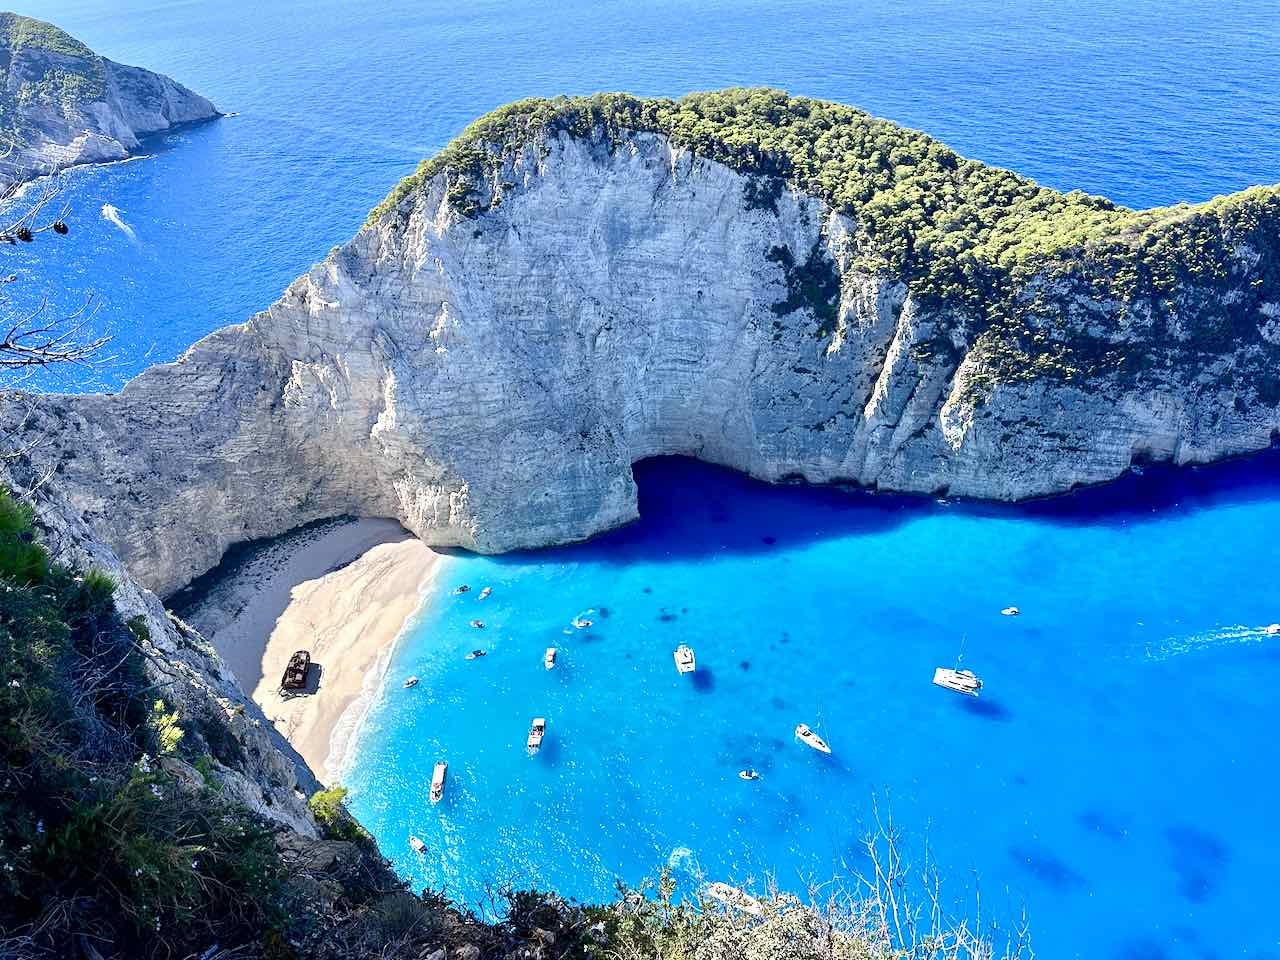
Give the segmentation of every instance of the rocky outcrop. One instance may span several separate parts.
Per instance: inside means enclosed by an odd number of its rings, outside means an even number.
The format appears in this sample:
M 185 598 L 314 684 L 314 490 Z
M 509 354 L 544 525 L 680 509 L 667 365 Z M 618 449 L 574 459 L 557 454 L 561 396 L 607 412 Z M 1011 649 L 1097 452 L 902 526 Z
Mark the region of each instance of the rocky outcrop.
M 858 220 L 793 186 L 778 187 L 769 204 L 753 203 L 754 178 L 651 132 L 551 133 L 503 152 L 480 208 L 463 212 L 448 170 L 429 178 L 298 281 L 267 312 L 201 340 L 176 363 L 149 369 L 114 396 L 42 396 L 22 407 L 23 475 L 52 477 L 41 490 L 47 509 L 75 519 L 148 589 L 165 595 L 216 563 L 228 545 L 340 514 L 396 517 L 427 542 L 491 552 L 583 539 L 636 517 L 635 460 L 667 453 L 693 456 L 772 481 L 793 478 L 890 490 L 1009 500 L 1052 494 L 1117 477 L 1136 461 L 1200 462 L 1267 447 L 1280 424 L 1276 395 L 1260 392 L 1253 366 L 1271 356 L 1267 342 L 1240 336 L 1174 364 L 1153 363 L 1139 375 L 1101 364 L 1073 378 L 1040 361 L 1002 379 L 998 351 L 961 307 L 920 298 L 902 278 L 862 267 Z M 1167 349 L 1168 330 L 1134 305 L 1103 301 L 1079 277 L 1053 281 L 1056 310 L 1042 335 L 1055 344 L 1081 335 L 1131 351 Z M 1225 283 L 1180 288 L 1180 304 L 1259 299 L 1258 253 L 1240 244 Z M 824 270 L 834 278 L 830 328 L 817 323 Z M 1041 324 L 1039 299 L 1025 321 Z
M 141 137 L 221 115 L 212 103 L 169 78 L 140 68 L 119 64 L 97 55 L 81 43 L 47 23 L 9 13 L 0 13 L 0 118 L 6 139 L 4 159 L 0 161 L 0 186 L 30 179 L 75 165 L 124 159 L 138 149 Z

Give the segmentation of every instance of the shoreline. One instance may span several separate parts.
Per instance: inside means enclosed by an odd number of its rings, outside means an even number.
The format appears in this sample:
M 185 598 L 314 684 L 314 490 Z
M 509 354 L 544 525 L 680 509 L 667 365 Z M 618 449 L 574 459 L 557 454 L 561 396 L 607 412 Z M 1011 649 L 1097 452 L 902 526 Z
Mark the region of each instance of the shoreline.
M 180 615 L 207 636 L 245 690 L 323 784 L 332 785 L 335 773 L 343 769 L 402 638 L 419 621 L 442 557 L 391 520 L 347 519 L 302 528 L 269 541 L 253 544 L 224 562 Z M 295 650 L 309 650 L 312 659 L 306 689 L 287 693 L 278 686 L 286 663 Z

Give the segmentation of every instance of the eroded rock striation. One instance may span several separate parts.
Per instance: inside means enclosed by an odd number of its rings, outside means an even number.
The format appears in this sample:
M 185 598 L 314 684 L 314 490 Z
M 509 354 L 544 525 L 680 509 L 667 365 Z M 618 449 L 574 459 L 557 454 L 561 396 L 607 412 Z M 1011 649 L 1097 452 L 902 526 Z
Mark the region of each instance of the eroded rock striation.
M 1262 187 L 1205 204 L 1136 213 L 1084 194 L 1062 194 L 956 155 L 935 141 L 849 108 L 757 90 L 698 95 L 675 101 L 610 97 L 521 102 L 481 121 L 393 193 L 359 234 L 300 279 L 266 312 L 203 339 L 175 363 L 149 369 L 114 396 L 44 396 L 9 407 L 28 442 L 14 479 L 45 476 L 44 507 L 75 519 L 147 588 L 165 595 L 216 563 L 228 545 L 341 513 L 395 517 L 427 542 L 495 552 L 582 539 L 636 517 L 632 462 L 662 453 L 694 456 L 773 481 L 847 482 L 879 489 L 1015 500 L 1110 480 L 1138 461 L 1201 462 L 1267 447 L 1280 426 L 1280 196 Z
M 0 13 L 0 128 L 4 134 L 4 156 L 0 163 L 0 186 L 31 179 L 75 165 L 124 159 L 138 148 L 141 137 L 221 115 L 211 102 L 169 78 L 141 68 L 119 64 L 97 55 L 84 44 L 48 23 L 10 13 Z

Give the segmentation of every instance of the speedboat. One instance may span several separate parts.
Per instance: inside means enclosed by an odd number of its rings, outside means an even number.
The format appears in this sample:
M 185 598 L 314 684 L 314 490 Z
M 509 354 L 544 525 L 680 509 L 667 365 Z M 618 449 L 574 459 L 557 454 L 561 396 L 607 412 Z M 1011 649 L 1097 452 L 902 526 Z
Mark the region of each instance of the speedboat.
M 464 659 L 469 660 L 474 660 L 486 656 L 487 652 L 481 649 L 477 649 L 472 651 L 465 655 Z
M 1003 616 L 1018 616 L 1020 612 L 1019 608 L 1015 606 L 1011 606 L 1004 608 L 1000 611 Z
M 435 764 L 430 790 L 430 802 L 435 805 L 442 799 L 444 790 L 448 764 L 444 761 L 440 761 Z
M 482 589 L 478 595 L 478 600 L 483 600 L 492 594 L 492 588 L 487 586 Z
M 593 624 L 592 620 L 579 616 L 581 617 L 575 617 L 573 621 L 571 622 L 573 627 L 580 630 L 590 628 Z
M 822 753 L 828 754 L 832 753 L 831 749 L 827 743 L 806 724 L 802 723 L 795 728 L 795 736 L 803 743 L 813 749 Z
M 677 670 L 681 674 L 692 673 L 696 668 L 696 661 L 693 649 L 687 645 L 681 644 L 674 652 L 673 656 Z
M 410 836 L 408 842 L 413 851 L 418 854 L 424 854 L 426 850 L 426 844 L 419 838 L 415 836 Z
M 403 684 L 403 688 L 411 688 L 415 686 L 419 683 L 419 679 L 415 676 L 411 676 L 406 678 Z
M 753 781 L 758 780 L 762 777 L 756 770 L 748 768 L 739 771 L 738 777 L 745 781 Z
M 456 595 L 464 594 L 470 591 L 470 586 L 466 584 L 461 584 L 452 592 Z
M 546 724 L 545 718 L 538 717 L 533 719 L 527 738 L 527 748 L 528 752 L 531 756 L 537 753 L 541 747 L 543 738 L 545 734 Z
M 936 685 L 970 696 L 976 697 L 983 684 L 981 680 L 971 671 L 937 667 L 932 682 Z
M 1268 635 L 1272 636 L 1280 634 L 1280 623 L 1274 623 L 1264 627 L 1264 632 Z
M 470 620 L 470 626 L 477 629 L 482 629 L 485 627 L 485 623 L 481 620 L 477 619 Z
M 555 667 L 557 658 L 557 647 L 548 647 L 544 654 L 544 668 L 549 671 Z

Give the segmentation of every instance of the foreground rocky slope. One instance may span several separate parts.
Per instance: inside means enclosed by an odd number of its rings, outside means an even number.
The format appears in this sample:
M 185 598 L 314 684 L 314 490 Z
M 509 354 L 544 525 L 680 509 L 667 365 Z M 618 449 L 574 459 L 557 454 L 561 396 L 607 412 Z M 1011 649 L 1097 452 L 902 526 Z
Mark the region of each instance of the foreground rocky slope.
M 765 91 L 731 91 L 672 102 L 615 97 L 519 103 L 485 119 L 398 189 L 357 236 L 296 282 L 266 313 L 205 338 L 176 363 L 147 370 L 116 396 L 38 397 L 25 417 L 26 451 L 15 480 L 53 473 L 41 496 L 122 560 L 143 586 L 164 595 L 213 565 L 229 544 L 343 513 L 396 517 L 427 542 L 495 551 L 582 539 L 636 516 L 632 462 L 662 453 L 695 456 L 775 481 L 793 477 L 894 490 L 1014 500 L 1109 480 L 1140 461 L 1199 462 L 1267 447 L 1280 424 L 1280 269 L 1277 249 L 1280 197 L 1261 188 L 1204 205 L 1135 213 L 1080 193 L 1063 195 L 958 156 L 928 138 L 850 109 Z
M 0 187 L 80 164 L 124 159 L 137 149 L 141 137 L 180 125 L 220 116 L 213 104 L 167 77 L 100 57 L 80 42 L 48 23 L 10 13 L 0 13 L 0 129 L 5 134 L 4 156 L 0 163 Z

